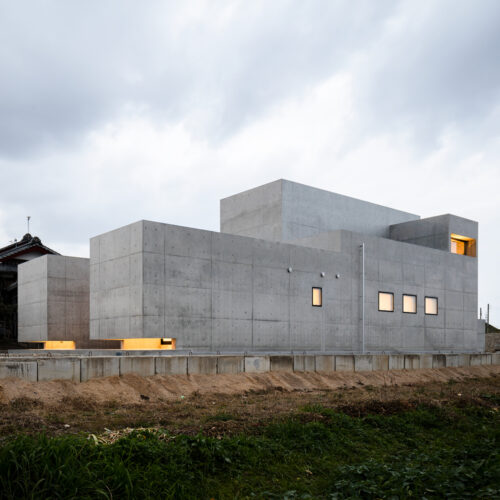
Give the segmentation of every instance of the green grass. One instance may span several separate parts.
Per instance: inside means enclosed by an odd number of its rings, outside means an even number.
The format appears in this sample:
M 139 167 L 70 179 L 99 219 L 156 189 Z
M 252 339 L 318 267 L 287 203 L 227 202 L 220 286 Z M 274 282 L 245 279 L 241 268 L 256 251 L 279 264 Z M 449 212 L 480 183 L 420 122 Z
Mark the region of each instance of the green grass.
M 69 436 L 52 438 L 20 436 L 5 442 L 0 450 L 0 498 L 27 498 L 272 498 L 302 499 L 313 498 L 500 498 L 500 417 L 495 410 L 474 407 L 441 409 L 429 407 L 388 416 L 374 415 L 355 418 L 314 405 L 304 408 L 300 414 L 258 429 L 252 435 L 215 438 L 201 436 L 171 436 L 164 432 L 136 432 L 111 444 L 100 444 L 84 436 Z

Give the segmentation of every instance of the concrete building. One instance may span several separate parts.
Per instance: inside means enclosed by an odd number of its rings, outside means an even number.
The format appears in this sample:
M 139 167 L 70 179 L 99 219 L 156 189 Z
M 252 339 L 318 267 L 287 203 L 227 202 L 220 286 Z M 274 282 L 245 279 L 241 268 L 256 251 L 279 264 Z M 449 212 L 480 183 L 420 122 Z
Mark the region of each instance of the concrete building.
M 121 339 L 123 348 L 234 352 L 241 351 L 298 351 L 347 353 L 376 352 L 475 352 L 484 350 L 484 334 L 478 333 L 477 304 L 477 223 L 457 216 L 447 215 L 423 219 L 415 215 L 284 180 L 280 180 L 221 200 L 221 232 L 213 232 L 148 221 L 137 222 L 90 239 L 90 339 Z
M 89 259 L 56 255 L 46 255 L 29 261 L 19 266 L 18 279 L 18 342 L 31 342 L 42 343 L 46 349 L 105 348 L 119 348 L 119 343 L 114 342 L 89 339 Z
M 0 349 L 4 346 L 8 345 L 17 339 L 17 303 L 18 285 L 17 281 L 18 265 L 47 254 L 60 255 L 43 244 L 39 237 L 26 233 L 21 240 L 17 240 L 4 247 L 0 248 Z

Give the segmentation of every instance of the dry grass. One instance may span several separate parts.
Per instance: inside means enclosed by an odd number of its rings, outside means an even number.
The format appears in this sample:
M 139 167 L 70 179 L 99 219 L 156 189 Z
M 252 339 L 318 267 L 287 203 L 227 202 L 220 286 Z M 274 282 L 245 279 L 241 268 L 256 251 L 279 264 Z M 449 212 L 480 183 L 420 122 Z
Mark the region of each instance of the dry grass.
M 142 427 L 166 429 L 174 433 L 193 435 L 202 432 L 207 435 L 218 436 L 251 433 L 263 425 L 293 415 L 308 419 L 321 419 L 321 415 L 315 415 L 313 407 L 331 408 L 353 416 L 361 416 L 367 414 L 392 414 L 422 406 L 446 407 L 479 406 L 497 409 L 500 405 L 500 371 L 491 369 L 487 375 L 475 376 L 473 370 L 468 377 L 439 376 L 437 381 L 382 384 L 375 377 L 376 385 L 369 384 L 370 378 L 366 377 L 356 383 L 332 389 L 311 388 L 296 390 L 285 389 L 280 385 L 231 393 L 203 392 L 195 391 L 188 395 L 163 398 L 152 392 L 145 394 L 138 401 L 128 402 L 111 398 L 106 400 L 88 395 L 79 395 L 60 393 L 49 401 L 33 397 L 20 396 L 0 404 L 0 437 L 20 433 L 35 434 L 43 431 L 50 435 L 84 432 L 99 435 L 109 429 L 113 430 Z M 154 391 L 154 386 L 148 381 L 149 391 Z

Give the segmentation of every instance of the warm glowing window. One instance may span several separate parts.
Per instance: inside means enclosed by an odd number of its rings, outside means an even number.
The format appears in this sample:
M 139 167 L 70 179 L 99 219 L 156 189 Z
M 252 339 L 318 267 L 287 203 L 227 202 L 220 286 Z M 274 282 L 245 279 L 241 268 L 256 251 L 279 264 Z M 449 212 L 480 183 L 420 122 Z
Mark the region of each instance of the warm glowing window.
M 403 313 L 409 313 L 416 314 L 417 312 L 417 298 L 415 295 L 411 295 L 403 294 Z
M 425 314 L 430 315 L 437 315 L 438 313 L 438 299 L 434 297 L 425 297 Z
M 136 338 L 132 339 L 121 339 L 121 349 L 126 350 L 161 350 L 159 349 L 174 350 L 175 348 L 175 339 L 171 338 Z
M 45 341 L 44 344 L 44 349 L 49 350 L 74 350 L 75 348 L 75 342 L 73 341 Z
M 452 237 L 451 242 L 451 253 L 453 253 L 463 255 L 465 254 L 465 242 L 460 240 L 454 239 Z
M 394 310 L 394 294 L 389 292 L 379 292 L 379 300 L 378 305 L 379 311 L 384 311 L 393 312 Z
M 476 240 L 472 238 L 467 237 L 455 234 L 451 234 L 450 249 L 451 253 L 476 257 Z
M 314 287 L 312 289 L 312 305 L 316 307 L 321 307 L 322 305 L 322 288 Z

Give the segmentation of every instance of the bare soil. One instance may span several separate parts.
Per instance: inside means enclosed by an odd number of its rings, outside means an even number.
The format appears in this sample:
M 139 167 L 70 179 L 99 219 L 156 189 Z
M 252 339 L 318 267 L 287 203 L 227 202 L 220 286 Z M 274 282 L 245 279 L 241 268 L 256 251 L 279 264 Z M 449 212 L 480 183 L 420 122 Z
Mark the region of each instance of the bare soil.
M 109 429 L 115 430 L 142 427 L 161 427 L 175 433 L 222 435 L 251 432 L 267 422 L 294 414 L 305 419 L 314 418 L 314 413 L 301 411 L 306 406 L 322 405 L 355 416 L 371 413 L 384 414 L 399 412 L 422 405 L 445 406 L 488 406 L 500 412 L 500 366 L 463 367 L 426 370 L 365 372 L 303 373 L 276 372 L 260 374 L 165 376 L 143 377 L 133 375 L 96 379 L 83 383 L 60 381 L 31 383 L 16 379 L 0 380 L 0 437 L 20 433 L 33 434 L 43 432 L 52 435 L 82 432 L 100 434 Z

